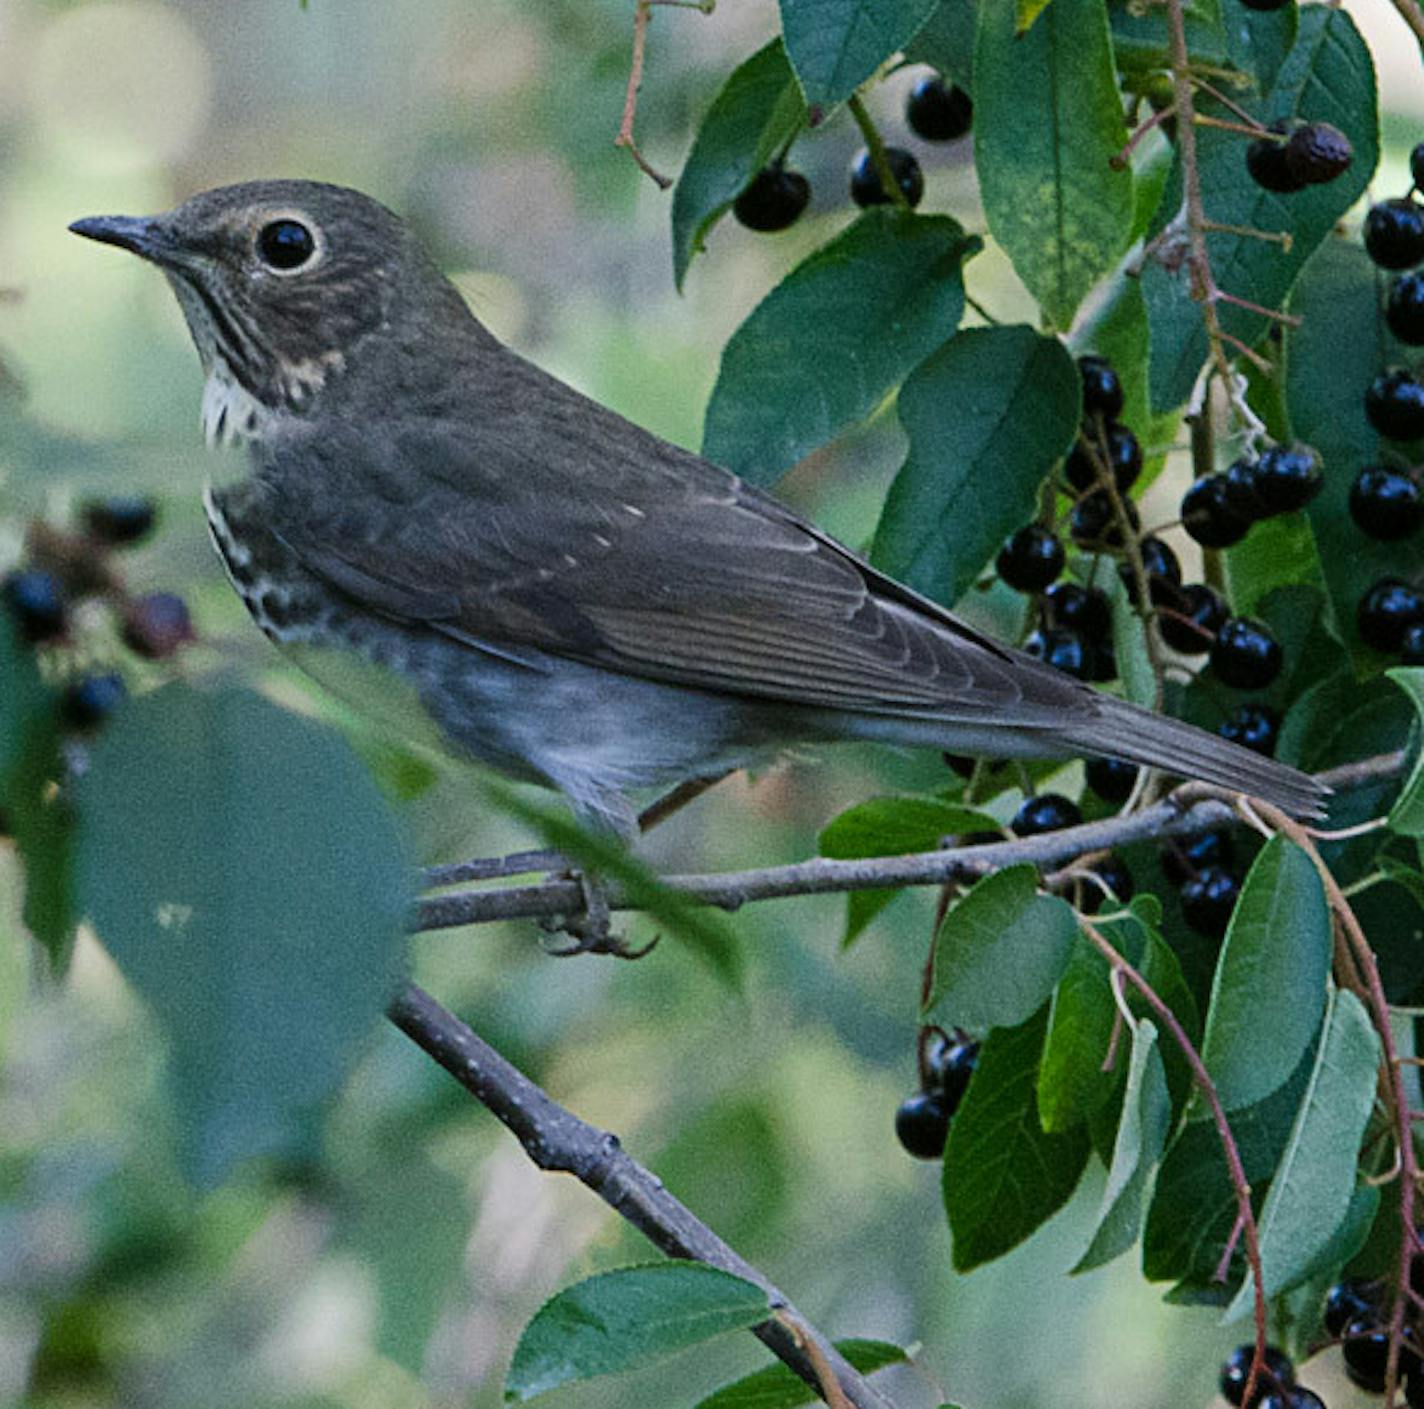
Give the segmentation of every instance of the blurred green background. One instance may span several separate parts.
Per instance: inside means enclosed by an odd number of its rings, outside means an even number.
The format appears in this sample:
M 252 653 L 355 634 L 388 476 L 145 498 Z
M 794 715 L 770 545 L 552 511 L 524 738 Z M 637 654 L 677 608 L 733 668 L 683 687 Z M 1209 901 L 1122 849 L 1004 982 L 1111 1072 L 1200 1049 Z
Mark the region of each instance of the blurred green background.
M 631 41 L 632 0 L 310 0 L 0 1 L 0 356 L 29 399 L 0 437 L 0 567 L 17 560 L 26 516 L 65 518 L 78 496 L 109 490 L 153 492 L 162 504 L 162 532 L 127 564 L 132 588 L 184 592 L 205 638 L 184 669 L 238 668 L 302 708 L 315 707 L 230 596 L 207 544 L 197 497 L 204 478 L 236 472 L 200 448 L 198 368 L 176 305 L 155 271 L 64 233 L 78 215 L 152 212 L 206 186 L 261 176 L 306 176 L 360 186 L 410 217 L 490 327 L 539 362 L 648 427 L 693 447 L 724 340 L 778 276 L 848 219 L 844 172 L 859 140 L 844 114 L 796 148 L 815 191 L 810 219 L 771 240 L 723 223 L 678 298 L 672 289 L 668 201 L 614 145 Z M 552 1290 L 594 1269 L 649 1257 L 649 1249 L 582 1187 L 537 1172 L 499 1126 L 391 1029 L 379 1028 L 336 1108 L 314 1114 L 304 1159 L 249 1167 L 216 1192 L 185 1188 L 173 1163 L 159 1036 L 91 935 L 63 992 L 43 983 L 18 922 L 17 873 L 7 856 L 0 968 L 0 1402 L 42 1406 L 494 1406 L 517 1331 Z M 902 896 L 849 954 L 839 953 L 842 901 L 817 897 L 753 907 L 735 920 L 749 954 L 750 1000 L 737 1004 L 671 942 L 640 964 L 547 958 L 529 925 L 427 936 L 412 945 L 416 976 L 577 1113 L 608 1128 L 828 1331 L 920 1345 L 919 1369 L 887 1372 L 885 1386 L 904 1406 L 1171 1405 L 1207 1403 L 1221 1354 L 1240 1337 L 1211 1311 L 1165 1307 L 1128 1258 L 1085 1278 L 1067 1278 L 1097 1205 L 1101 1174 L 1026 1248 L 964 1279 L 951 1273 L 935 1166 L 915 1164 L 894 1143 L 890 1117 L 913 1083 L 915 1011 L 932 897 Z M 647 858 L 676 871 L 765 864 L 813 853 L 818 825 L 871 792 L 940 782 L 938 759 L 846 750 L 727 784 L 649 840 Z M 715 14 L 656 10 L 637 134 L 652 163 L 675 174 L 701 112 L 729 70 L 777 29 L 772 0 L 722 0 Z M 852 544 L 865 543 L 902 448 L 891 416 L 798 467 L 781 490 Z M 1379 188 L 1393 195 L 1424 121 L 1417 52 L 1386 0 L 1349 0 L 1380 62 L 1388 150 Z M 560 1391 L 549 1404 L 681 1406 L 767 1358 L 744 1336 L 632 1379 Z M 408 808 L 427 857 L 513 849 L 529 839 L 449 779 Z M 926 151 L 927 210 L 946 210 L 981 231 L 968 142 Z M 1002 319 L 1034 315 L 1003 259 L 990 251 L 970 267 L 970 291 Z M 870 106 L 892 141 L 902 139 L 903 73 L 875 90 Z M 1353 1394 L 1318 1367 L 1304 1377 L 1335 1406 Z

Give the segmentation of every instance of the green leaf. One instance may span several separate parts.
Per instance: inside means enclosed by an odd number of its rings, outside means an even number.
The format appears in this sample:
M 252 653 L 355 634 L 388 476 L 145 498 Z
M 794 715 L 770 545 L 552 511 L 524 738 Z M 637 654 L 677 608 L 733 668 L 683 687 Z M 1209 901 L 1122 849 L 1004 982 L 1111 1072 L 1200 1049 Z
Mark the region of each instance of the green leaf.
M 668 1262 L 621 1269 L 593 1276 L 557 1293 L 540 1308 L 521 1334 L 506 1380 L 504 1398 L 507 1403 L 522 1402 L 570 1382 L 631 1370 L 730 1331 L 749 1328 L 767 1319 L 770 1311 L 765 1294 L 753 1284 L 712 1267 L 690 1262 Z
M 758 306 L 727 342 L 706 415 L 702 453 L 757 484 L 769 484 L 808 453 L 870 414 L 919 362 L 955 332 L 964 308 L 961 263 L 981 245 L 949 216 L 923 216 L 884 207 L 868 211 L 836 238 L 799 265 Z
M 1266 120 L 1296 116 L 1333 123 L 1351 139 L 1355 156 L 1349 169 L 1333 182 L 1283 196 L 1267 191 L 1250 179 L 1244 165 L 1245 144 L 1239 134 L 1205 126 L 1197 129 L 1198 164 L 1211 219 L 1223 224 L 1289 234 L 1292 246 L 1217 230 L 1206 235 L 1207 250 L 1216 282 L 1221 289 L 1269 308 L 1280 307 L 1310 255 L 1364 190 L 1379 158 L 1374 70 L 1370 55 L 1351 18 L 1343 10 L 1311 5 L 1301 10 L 1298 37 L 1264 99 L 1242 95 L 1241 105 Z M 1207 356 L 1207 344 L 1199 306 L 1192 298 L 1186 262 L 1170 272 L 1154 260 L 1145 268 L 1142 280 L 1152 328 L 1152 401 L 1163 411 L 1183 404 Z M 1216 307 L 1223 330 L 1250 345 L 1257 344 L 1271 324 L 1267 317 L 1223 302 Z M 1182 200 L 1180 162 L 1159 208 L 1164 217 L 1174 216 Z M 1203 114 L 1234 120 L 1233 115 L 1204 94 L 1197 99 Z M 1351 365 L 1337 345 L 1334 366 Z M 1334 320 L 1327 317 L 1321 336 L 1334 334 Z
M 1223 30 L 1230 59 L 1256 78 L 1255 92 L 1263 92 L 1270 88 L 1297 36 L 1299 11 L 1297 5 L 1288 3 L 1270 12 L 1249 8 L 1239 0 L 1219 0 Z
M 905 61 L 912 64 L 929 64 L 967 92 L 973 93 L 973 56 L 975 25 L 975 0 L 939 0 L 938 4 L 915 36 L 904 47 Z
M 975 157 L 988 227 L 1053 325 L 1066 329 L 1088 289 L 1117 263 L 1130 235 L 1133 212 L 1133 179 L 1130 170 L 1113 170 L 1108 161 L 1127 141 L 1103 0 L 1056 0 L 1025 35 L 1017 32 L 1015 7 L 1002 3 L 981 5 L 975 47 Z
M 1148 648 L 1144 623 L 1133 605 L 1126 587 L 1118 573 L 1108 579 L 1106 587 L 1111 606 L 1111 622 L 1114 657 L 1126 696 L 1131 701 L 1149 708 L 1157 708 L 1157 681 Z
M 1332 951 L 1331 923 L 1323 888 L 1314 864 L 1301 848 L 1277 835 L 1261 850 L 1248 873 L 1224 941 L 1213 984 L 1202 1046 L 1202 1058 L 1227 1111 L 1253 1104 L 1284 1084 L 1319 1030 Z
M 773 40 L 732 72 L 703 120 L 672 197 L 672 238 L 675 285 L 681 290 L 691 259 L 705 248 L 706 235 L 755 176 L 806 122 L 805 104 L 786 57 L 781 39 Z
M 1372 1109 L 1380 1045 L 1363 1004 L 1348 990 L 1335 990 L 1328 1005 L 1315 1063 L 1283 1155 L 1257 1220 L 1265 1295 L 1273 1297 L 1297 1284 L 1311 1269 L 1347 1217 L 1355 1187 L 1357 1154 Z M 1253 1303 L 1249 1280 L 1228 1309 L 1226 1320 L 1248 1313 Z
M 1107 961 L 1081 933 L 1075 937 L 1067 965 L 1053 993 L 1048 1031 L 1038 1077 L 1037 1100 L 1043 1128 L 1050 1133 L 1065 1130 L 1083 1121 L 1108 1101 L 1118 1085 L 1119 1071 L 1103 1071 L 1103 1064 L 1110 1047 L 1117 1009 L 1111 993 Z
M 952 1258 L 955 1271 L 966 1272 L 1007 1252 L 1019 1244 L 1069 1200 L 1090 1153 L 1090 1140 L 1083 1126 L 1062 1134 L 1046 1134 L 1041 1127 L 1035 1100 L 1036 1074 L 1045 1034 L 1047 1013 L 1046 1007 L 1019 1027 L 994 1029 L 982 1045 L 973 1081 L 951 1125 L 944 1161 L 943 1192 L 952 1238 Z
M 1146 943 L 1139 967 L 1144 978 L 1154 991 L 1168 1006 L 1190 1040 L 1197 1042 L 1200 1029 L 1200 1014 L 1177 955 L 1161 934 L 1161 913 L 1155 897 L 1139 896 L 1132 901 L 1131 909 L 1146 931 Z M 1161 1050 L 1174 1112 L 1182 1110 L 1192 1088 L 1193 1076 L 1187 1059 L 1176 1041 L 1170 1038 Z M 1145 1001 L 1129 989 L 1128 996 L 1129 1006 L 1135 1011 L 1147 1012 Z M 1156 912 L 1155 918 L 1144 918 L 1150 900 Z
M 824 109 L 847 98 L 889 58 L 908 43 L 935 8 L 935 0 L 779 0 L 786 49 L 809 104 Z
M 945 837 L 999 829 L 999 823 L 991 816 L 928 796 L 877 796 L 846 810 L 830 821 L 818 836 L 819 855 L 836 859 L 846 859 L 909 854 L 937 849 Z M 899 892 L 893 889 L 854 891 L 847 896 L 847 924 L 843 943 L 850 944 L 874 918 Z
M 1121 1119 L 1103 1197 L 1089 1245 L 1072 1270 L 1076 1274 L 1110 1262 L 1137 1242 L 1141 1227 L 1148 1183 L 1164 1148 L 1171 1121 L 1171 1105 L 1155 1027 L 1146 1019 L 1139 1019 L 1134 1028 L 1131 1057 Z
M 1015 21 L 1016 31 L 1021 35 L 1028 31 L 1051 2 L 1051 0 L 1016 0 L 1016 14 Z
M 1159 70 L 1167 67 L 1169 62 L 1166 20 L 1162 13 L 1139 6 L 1132 0 L 1110 0 L 1109 7 L 1111 29 L 1117 61 L 1125 71 Z M 1219 0 L 1194 0 L 1183 7 L 1188 51 L 1194 62 L 1220 64 L 1225 58 L 1226 38 L 1221 19 Z
M 792 1409 L 817 1402 L 819 1395 L 785 1365 L 778 1363 L 751 1374 L 721 1388 L 698 1402 L 694 1409 Z M 868 1374 L 892 1364 L 908 1363 L 908 1356 L 903 1349 L 891 1343 L 875 1340 L 850 1339 L 834 1342 L 837 1350 L 859 1373 Z
M 1071 356 L 1057 339 L 1042 337 L 1025 326 L 966 329 L 958 333 L 916 369 L 902 387 L 897 410 L 909 440 L 909 454 L 888 493 L 871 554 L 873 563 L 934 599 L 951 605 L 972 583 L 1009 533 L 1034 516 L 1041 484 L 1051 468 L 1073 443 L 1081 413 L 1081 380 Z
M 1148 368 L 1150 340 L 1146 306 L 1142 296 L 1140 279 L 1119 272 L 1106 287 L 1101 300 L 1096 300 L 1075 327 L 1070 342 L 1074 354 L 1095 353 L 1109 360 L 1117 372 L 1124 391 L 1124 408 L 1119 419 L 1136 431 L 1144 445 L 1151 443 L 1145 432 L 1150 423 L 1148 392 Z
M 1073 910 L 1061 898 L 1037 894 L 1037 869 L 1027 864 L 1005 868 L 978 881 L 946 914 L 934 941 L 932 985 L 923 1012 L 924 1021 L 979 1029 L 1022 1024 L 1044 1004 L 1067 965 L 1078 929 Z
M 174 685 L 126 703 L 96 742 L 79 789 L 78 886 L 83 906 L 121 970 L 146 1000 L 170 1039 L 185 1164 L 199 1182 L 212 1183 L 245 1156 L 305 1140 L 314 1108 L 339 1085 L 399 979 L 410 881 L 400 836 L 377 788 L 341 737 L 234 687 L 202 692 Z
M 56 712 L 51 708 L 33 719 L 25 749 L 8 773 L 5 791 L 6 814 L 25 871 L 23 921 L 48 957 L 52 975 L 63 975 L 72 955 L 76 931 L 73 861 L 75 815 L 70 800 L 63 790 L 56 791 L 55 784 L 66 775 L 67 767 L 61 755 L 61 735 Z
M 1424 750 L 1420 750 L 1416 755 L 1404 787 L 1388 816 L 1388 826 L 1401 835 L 1417 837 L 1424 836 Z M 1419 715 L 1424 721 L 1424 667 L 1395 668 L 1386 672 L 1389 678 L 1405 691 Z
M 1385 280 L 1356 242 L 1331 238 L 1311 260 L 1292 296 L 1291 312 L 1303 320 L 1299 328 L 1286 331 L 1286 394 L 1293 433 L 1321 455 L 1324 486 L 1307 510 L 1337 628 L 1350 647 L 1357 671 L 1378 669 L 1381 658 L 1359 640 L 1355 624 L 1356 603 L 1370 585 L 1382 577 L 1399 573 L 1399 545 L 1372 540 L 1360 531 L 1348 511 L 1349 491 L 1360 468 L 1379 460 L 1383 441 L 1363 414 L 1363 392 L 1372 375 L 1391 363 L 1409 360 L 1381 316 Z

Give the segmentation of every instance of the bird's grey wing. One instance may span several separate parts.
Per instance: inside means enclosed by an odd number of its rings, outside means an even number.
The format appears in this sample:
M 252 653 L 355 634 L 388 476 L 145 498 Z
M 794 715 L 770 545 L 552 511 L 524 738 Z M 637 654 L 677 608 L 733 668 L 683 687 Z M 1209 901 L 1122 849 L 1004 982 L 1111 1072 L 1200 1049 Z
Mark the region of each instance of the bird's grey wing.
M 464 424 L 444 427 L 427 419 L 386 437 L 385 450 L 344 436 L 274 448 L 262 475 L 275 489 L 278 530 L 311 571 L 371 611 L 424 624 L 469 644 L 503 650 L 531 647 L 632 674 L 735 694 L 841 709 L 1049 727 L 1094 713 L 1094 695 L 1078 683 L 1007 651 L 881 574 L 782 505 L 724 472 L 597 409 L 618 432 L 603 443 L 604 421 L 568 445 L 569 462 L 558 463 L 561 443 Z

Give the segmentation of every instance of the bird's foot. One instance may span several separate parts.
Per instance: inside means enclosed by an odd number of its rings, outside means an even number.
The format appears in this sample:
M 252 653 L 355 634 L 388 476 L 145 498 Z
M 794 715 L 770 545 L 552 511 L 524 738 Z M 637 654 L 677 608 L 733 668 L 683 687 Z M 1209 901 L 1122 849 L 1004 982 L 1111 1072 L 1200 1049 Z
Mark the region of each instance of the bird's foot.
M 657 935 L 645 945 L 630 948 L 624 936 L 612 930 L 611 911 L 607 889 L 598 879 L 576 869 L 562 873 L 563 878 L 575 881 L 579 886 L 584 903 L 579 914 L 555 916 L 539 922 L 547 934 L 567 936 L 573 942 L 549 948 L 548 952 L 558 958 L 590 953 L 606 954 L 623 959 L 638 959 L 649 953 L 658 941 Z

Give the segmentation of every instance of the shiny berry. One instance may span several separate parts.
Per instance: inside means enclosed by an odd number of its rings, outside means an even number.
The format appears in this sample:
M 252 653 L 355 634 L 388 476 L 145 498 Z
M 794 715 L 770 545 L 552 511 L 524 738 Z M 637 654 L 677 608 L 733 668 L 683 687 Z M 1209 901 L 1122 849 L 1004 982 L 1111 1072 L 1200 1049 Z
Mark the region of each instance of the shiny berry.
M 1176 554 L 1163 540 L 1150 535 L 1140 540 L 1139 549 L 1148 580 L 1148 597 L 1155 604 L 1169 600 L 1174 595 L 1173 590 L 1182 583 L 1182 570 Z M 1132 596 L 1140 599 L 1130 558 L 1125 558 L 1118 566 L 1119 575 Z
M 1120 414 L 1125 402 L 1124 390 L 1118 374 L 1107 359 L 1096 355 L 1088 354 L 1077 359 L 1082 385 L 1083 412 L 1088 415 L 1098 414 L 1110 420 Z
M 1407 272 L 1399 275 L 1392 282 L 1387 302 L 1386 319 L 1389 329 L 1400 342 L 1415 346 L 1424 345 L 1424 272 Z
M 1100 458 L 1104 460 L 1119 490 L 1124 492 L 1129 489 L 1139 476 L 1143 466 L 1143 455 L 1137 437 L 1128 427 L 1114 423 L 1106 425 L 1100 437 L 1096 428 L 1087 429 L 1070 452 L 1064 463 L 1064 473 L 1071 486 L 1080 491 L 1089 491 L 1100 483 L 1098 464 Z
M 996 569 L 1002 580 L 1009 586 L 1021 592 L 1042 591 L 1060 575 L 1065 561 L 1064 549 L 1056 534 L 1042 526 L 1030 524 L 1016 531 L 1004 544 L 996 558 Z
M 895 1113 L 895 1132 L 902 1146 L 910 1155 L 920 1159 L 933 1160 L 941 1157 L 946 1143 L 951 1115 L 942 1096 L 934 1092 L 919 1092 L 905 1099 Z
M 1234 617 L 1227 620 L 1220 629 L 1210 651 L 1210 663 L 1218 679 L 1232 688 L 1248 690 L 1264 689 L 1276 679 L 1282 667 L 1283 657 L 1280 645 L 1268 627 L 1262 622 L 1249 618 Z
M 922 1073 L 924 1089 L 939 1094 L 949 1115 L 954 1114 L 963 1098 L 978 1062 L 979 1046 L 977 1042 L 956 1039 L 944 1041 L 926 1049 Z
M 161 659 L 169 657 L 182 645 L 196 638 L 185 601 L 175 594 L 159 592 L 145 595 L 129 603 L 125 609 L 121 635 L 125 644 L 137 654 L 147 659 Z
M 1237 516 L 1228 502 L 1225 474 L 1213 473 L 1198 478 L 1186 492 L 1181 502 L 1180 515 L 1185 531 L 1196 541 L 1209 548 L 1218 549 L 1228 547 L 1244 538 L 1250 527 L 1250 521 Z
M 1232 873 L 1217 867 L 1209 866 L 1203 868 L 1184 882 L 1179 893 L 1184 920 L 1191 929 L 1207 937 L 1218 938 L 1225 934 L 1240 890 L 1240 882 Z
M 1084 547 L 1101 545 L 1111 548 L 1121 548 L 1125 541 L 1123 530 L 1109 491 L 1105 489 L 1096 489 L 1085 495 L 1074 504 L 1069 521 L 1070 535 L 1075 543 Z M 1135 505 L 1131 499 L 1122 499 L 1122 508 L 1129 524 L 1135 532 L 1141 521 Z
M 1282 1390 L 1274 1390 L 1258 1396 L 1255 1401 L 1255 1409 L 1328 1409 L 1318 1394 L 1303 1385 L 1296 1384 Z
M 1099 881 L 1085 880 L 1076 883 L 1076 907 L 1084 914 L 1091 915 L 1098 913 L 1111 897 L 1115 902 L 1124 904 L 1130 900 L 1135 892 L 1135 882 L 1129 867 L 1115 854 L 1109 854 L 1086 867 Z
M 1403 664 L 1411 666 L 1424 666 L 1424 622 L 1419 622 L 1407 627 L 1402 635 L 1398 654 Z
M 1424 260 L 1424 208 L 1409 198 L 1386 200 L 1370 208 L 1364 221 L 1363 235 L 1366 251 L 1377 266 L 1393 270 L 1410 268 Z
M 1369 1393 L 1382 1393 L 1385 1387 L 1390 1338 L 1388 1329 L 1375 1323 L 1375 1312 L 1350 1321 L 1343 1330 L 1341 1352 L 1346 1374 L 1354 1384 Z M 1421 1367 L 1419 1355 L 1412 1345 L 1413 1337 L 1406 1327 L 1406 1339 L 1401 1346 L 1397 1370 L 1402 1378 L 1420 1375 Z
M 959 138 L 968 133 L 972 125 L 973 103 L 968 93 L 957 85 L 947 84 L 938 74 L 918 79 L 907 98 L 905 115 L 907 124 L 916 135 L 927 141 L 947 141 Z
M 81 520 L 87 534 L 96 541 L 113 546 L 133 544 L 148 535 L 156 525 L 157 507 L 153 499 L 145 496 L 119 495 L 85 502 L 80 508 Z
M 1159 852 L 1159 860 L 1164 874 L 1171 883 L 1179 887 L 1192 877 L 1208 868 L 1232 869 L 1235 858 L 1235 851 L 1230 832 L 1223 828 L 1215 828 L 1184 836 L 1168 839 Z
M 1262 137 L 1250 142 L 1246 149 L 1245 158 L 1248 175 L 1263 189 L 1279 194 L 1289 194 L 1302 190 L 1307 183 L 1304 178 L 1291 168 L 1286 155 L 1286 143 L 1271 137 Z M 1268 125 L 1268 132 L 1283 135 L 1289 130 L 1286 120 L 1278 120 Z
M 1378 1314 L 1380 1287 L 1378 1283 L 1356 1278 L 1346 1278 L 1330 1288 L 1326 1296 L 1323 1315 L 1324 1328 L 1332 1338 L 1339 1339 L 1350 1322 Z
M 1096 643 L 1091 654 L 1089 679 L 1095 683 L 1106 683 L 1117 679 L 1118 674 L 1114 649 L 1110 641 Z
M 1025 799 L 1009 824 L 1011 830 L 1017 836 L 1026 837 L 1074 826 L 1082 821 L 1081 811 L 1075 802 L 1061 794 L 1045 793 Z
M 1217 730 L 1221 737 L 1266 756 L 1273 756 L 1278 738 L 1281 720 L 1278 712 L 1269 706 L 1254 700 L 1239 705 Z
M 5 603 L 25 639 L 35 643 L 49 641 L 63 634 L 67 624 L 67 608 L 59 582 L 52 574 L 36 569 L 21 569 L 12 573 L 4 580 L 3 593 Z
M 1056 582 L 1046 590 L 1042 603 L 1044 620 L 1047 625 L 1077 631 L 1085 640 L 1096 641 L 1104 638 L 1111 632 L 1111 607 L 1106 594 L 1097 588 L 1083 587 L 1073 582 Z
M 1231 1405 L 1241 1409 L 1255 1349 L 1254 1344 L 1244 1344 L 1235 1348 L 1221 1367 L 1219 1382 L 1222 1395 Z M 1254 1406 L 1265 1393 L 1291 1388 L 1295 1381 L 1294 1367 L 1288 1356 L 1278 1348 L 1269 1344 L 1265 1347 L 1262 1369 L 1258 1375 L 1252 1401 Z
M 1405 632 L 1409 627 L 1424 621 L 1424 593 L 1399 579 L 1387 578 L 1376 583 L 1360 598 L 1356 613 L 1356 624 L 1359 636 L 1368 645 L 1384 653 L 1396 653 L 1402 645 Z
M 1334 180 L 1350 166 L 1353 156 L 1353 147 L 1348 137 L 1331 123 L 1311 122 L 1292 131 L 1285 147 L 1285 161 L 1288 168 L 1306 184 L 1325 184 Z
M 1418 482 L 1408 472 L 1383 465 L 1372 465 L 1362 469 L 1352 486 L 1349 497 L 1349 512 L 1356 525 L 1368 536 L 1379 541 L 1396 541 L 1412 535 L 1424 521 L 1424 498 Z
M 1392 440 L 1411 441 L 1424 436 L 1424 386 L 1407 370 L 1395 368 L 1376 376 L 1365 393 L 1365 413 L 1372 426 L 1382 435 Z
M 891 199 L 882 185 L 879 174 L 869 150 L 864 148 L 856 157 L 852 170 L 850 193 L 854 203 L 863 208 L 890 203 Z M 893 176 L 907 204 L 913 209 L 923 197 L 924 183 L 921 168 L 913 154 L 901 148 L 886 146 L 885 152 Z
M 1313 452 L 1301 445 L 1273 445 L 1264 450 L 1256 464 L 1254 491 L 1269 516 L 1301 510 L 1316 497 L 1323 486 L 1323 478 Z
M 106 721 L 128 694 L 121 676 L 108 673 L 86 676 L 68 686 L 61 697 L 59 707 L 62 722 L 73 728 L 82 730 L 95 728 Z
M 1232 463 L 1221 475 L 1224 486 L 1224 495 L 1227 506 L 1237 517 L 1249 523 L 1267 517 L 1268 511 L 1258 492 L 1259 461 L 1242 458 Z
M 1088 787 L 1101 798 L 1110 802 L 1122 802 L 1127 800 L 1137 782 L 1140 771 L 1137 765 L 1120 759 L 1106 758 L 1093 758 L 1085 763 L 1085 777 Z
M 1023 647 L 1026 654 L 1054 668 L 1078 679 L 1087 680 L 1091 678 L 1094 650 L 1077 632 L 1064 628 L 1049 627 L 1034 630 L 1025 640 Z
M 1174 650 L 1189 655 L 1203 654 L 1210 650 L 1216 636 L 1228 618 L 1229 610 L 1223 598 L 1205 583 L 1192 583 L 1180 588 L 1174 602 L 1164 604 L 1158 614 L 1158 626 L 1164 642 Z
M 759 172 L 737 198 L 733 206 L 734 217 L 744 226 L 758 232 L 768 233 L 783 230 L 793 224 L 807 208 L 811 194 L 809 180 L 799 172 L 788 170 L 778 163 L 773 163 Z

